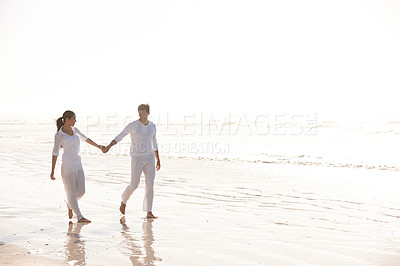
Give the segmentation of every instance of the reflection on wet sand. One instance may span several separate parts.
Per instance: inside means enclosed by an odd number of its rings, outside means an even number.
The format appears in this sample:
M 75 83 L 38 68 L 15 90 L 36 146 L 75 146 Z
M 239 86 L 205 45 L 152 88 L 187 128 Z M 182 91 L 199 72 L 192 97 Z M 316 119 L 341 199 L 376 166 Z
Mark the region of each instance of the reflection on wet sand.
M 86 265 L 85 247 L 85 243 L 81 238 L 80 234 L 81 230 L 84 225 L 87 225 L 87 223 L 75 223 L 69 222 L 67 235 L 65 249 L 67 261 L 70 265 Z
M 158 261 L 162 261 L 162 259 L 155 256 L 154 250 L 152 246 L 155 239 L 154 238 L 152 227 L 153 219 L 148 219 L 143 222 L 142 227 L 143 231 L 141 239 L 135 238 L 133 234 L 130 230 L 126 223 L 126 218 L 122 217 L 120 221 L 122 228 L 121 233 L 123 237 L 123 241 L 124 245 L 128 248 L 129 252 L 124 252 L 124 255 L 128 255 L 133 265 L 154 265 Z

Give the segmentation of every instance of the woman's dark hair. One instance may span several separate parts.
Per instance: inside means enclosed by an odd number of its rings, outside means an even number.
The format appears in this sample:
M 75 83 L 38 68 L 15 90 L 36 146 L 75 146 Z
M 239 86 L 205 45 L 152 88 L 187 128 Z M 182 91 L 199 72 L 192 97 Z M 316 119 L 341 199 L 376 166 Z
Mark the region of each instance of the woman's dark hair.
M 59 131 L 62 126 L 64 125 L 65 121 L 67 118 L 71 118 L 75 116 L 75 113 L 72 111 L 67 110 L 67 111 L 64 112 L 62 117 L 58 118 L 56 123 L 57 127 L 57 131 Z

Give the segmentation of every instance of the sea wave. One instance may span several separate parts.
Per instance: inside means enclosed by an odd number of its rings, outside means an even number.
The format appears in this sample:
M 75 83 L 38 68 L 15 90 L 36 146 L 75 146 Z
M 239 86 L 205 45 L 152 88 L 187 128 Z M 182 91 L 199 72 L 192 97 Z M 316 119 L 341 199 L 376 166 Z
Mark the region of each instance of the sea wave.
M 290 157 L 282 155 L 269 155 L 270 159 L 259 159 L 255 160 L 239 158 L 218 157 L 196 156 L 165 155 L 164 158 L 175 159 L 186 159 L 190 160 L 213 161 L 221 161 L 233 163 L 248 163 L 263 164 L 286 165 L 313 166 L 329 167 L 342 168 L 352 168 L 373 170 L 392 171 L 399 171 L 400 167 L 395 165 L 379 164 L 359 163 L 355 162 L 351 162 L 325 161 L 324 159 L 305 155 L 293 156 Z

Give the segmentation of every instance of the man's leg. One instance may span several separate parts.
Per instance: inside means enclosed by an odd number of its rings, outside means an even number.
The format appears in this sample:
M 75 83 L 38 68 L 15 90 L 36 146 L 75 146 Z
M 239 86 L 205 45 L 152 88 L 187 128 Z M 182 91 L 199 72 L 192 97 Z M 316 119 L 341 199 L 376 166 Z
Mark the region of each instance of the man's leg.
M 155 160 L 154 156 L 153 156 L 148 159 L 146 164 L 143 169 L 143 170 L 145 177 L 145 194 L 143 202 L 143 211 L 147 212 L 147 218 L 156 218 L 152 213 L 152 209 L 154 194 L 154 182 L 156 169 L 155 168 Z
M 132 156 L 131 161 L 131 181 L 130 183 L 122 194 L 122 200 L 120 208 L 120 212 L 124 215 L 125 215 L 125 210 L 126 204 L 129 199 L 138 186 L 140 181 L 140 177 L 143 169 L 142 162 L 140 156 Z

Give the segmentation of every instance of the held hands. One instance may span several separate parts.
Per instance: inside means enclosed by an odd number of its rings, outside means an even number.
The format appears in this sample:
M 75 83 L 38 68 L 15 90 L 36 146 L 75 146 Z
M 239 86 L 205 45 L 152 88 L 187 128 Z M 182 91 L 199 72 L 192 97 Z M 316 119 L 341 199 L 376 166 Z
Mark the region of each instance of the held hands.
M 109 151 L 110 147 L 109 146 L 99 145 L 96 147 L 99 148 L 103 153 L 107 153 Z
M 97 145 L 96 143 L 96 147 L 100 149 L 103 153 L 107 153 L 111 147 L 111 145 L 106 146 L 102 145 Z
M 101 149 L 103 153 L 107 153 L 111 147 L 110 146 L 110 145 L 106 146 L 101 146 L 101 148 L 99 149 Z

